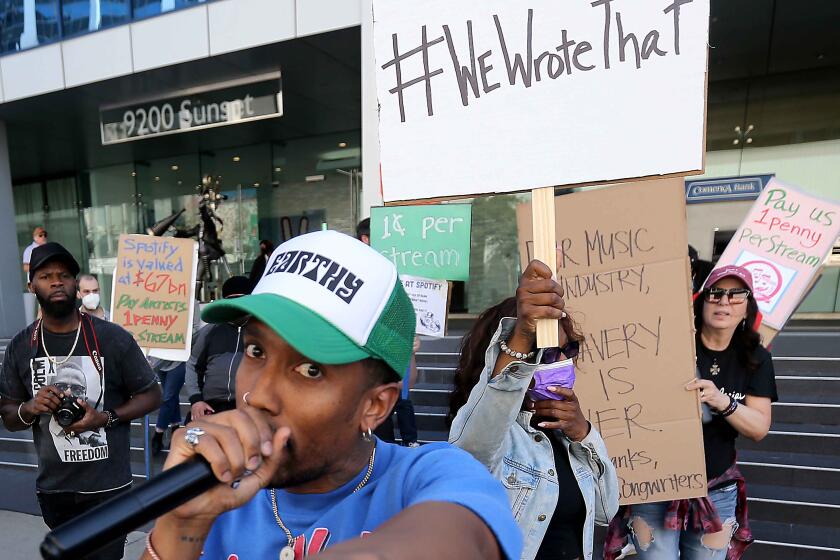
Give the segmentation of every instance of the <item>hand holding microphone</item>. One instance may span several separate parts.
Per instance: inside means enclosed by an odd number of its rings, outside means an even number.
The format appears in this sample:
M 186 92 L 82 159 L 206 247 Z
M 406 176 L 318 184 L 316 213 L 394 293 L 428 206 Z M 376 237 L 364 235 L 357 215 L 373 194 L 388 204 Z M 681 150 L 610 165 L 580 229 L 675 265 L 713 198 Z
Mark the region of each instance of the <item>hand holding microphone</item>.
M 175 432 L 164 472 L 142 485 L 105 503 L 57 528 L 46 536 L 41 546 L 42 557 L 51 560 L 69 560 L 89 553 L 118 537 L 156 518 L 155 534 L 163 537 L 159 542 L 178 543 L 180 536 L 190 535 L 198 557 L 203 542 L 214 521 L 220 514 L 245 504 L 261 489 L 267 486 L 288 455 L 285 449 L 291 431 L 284 427 L 274 431 L 260 411 L 247 407 L 204 417 Z M 169 551 L 163 544 L 157 553 L 167 558 L 179 557 L 180 551 Z
M 217 414 L 204 416 L 174 433 L 164 470 L 201 456 L 210 464 L 214 475 L 220 484 L 167 514 L 175 519 L 189 519 L 193 523 L 198 519 L 208 519 L 211 523 L 220 514 L 245 504 L 261 489 L 266 487 L 286 456 L 285 446 L 289 436 L 289 428 L 281 428 L 274 433 L 266 420 L 259 411 L 246 407 Z M 188 439 L 187 434 L 198 434 Z

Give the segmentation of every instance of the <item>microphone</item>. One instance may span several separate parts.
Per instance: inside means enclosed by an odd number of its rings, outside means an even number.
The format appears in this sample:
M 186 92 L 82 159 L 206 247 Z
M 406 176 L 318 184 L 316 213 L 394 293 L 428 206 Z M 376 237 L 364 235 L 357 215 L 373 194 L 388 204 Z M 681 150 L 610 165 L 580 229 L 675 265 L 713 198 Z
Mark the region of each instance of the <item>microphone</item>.
M 117 538 L 145 524 L 219 484 L 208 462 L 200 456 L 162 472 L 142 485 L 114 498 L 67 522 L 46 535 L 40 547 L 42 557 L 47 560 L 65 560 L 76 559 L 95 551 Z

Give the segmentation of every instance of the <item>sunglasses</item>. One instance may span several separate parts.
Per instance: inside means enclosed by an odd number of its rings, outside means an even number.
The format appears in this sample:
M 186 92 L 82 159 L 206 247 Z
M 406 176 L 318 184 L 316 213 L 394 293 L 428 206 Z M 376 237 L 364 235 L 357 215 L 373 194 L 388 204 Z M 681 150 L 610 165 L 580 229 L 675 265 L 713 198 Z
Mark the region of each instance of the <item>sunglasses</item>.
M 740 304 L 746 302 L 751 293 L 750 289 L 744 288 L 733 288 L 728 290 L 720 288 L 713 288 L 704 290 L 704 298 L 706 302 L 713 303 L 720 303 L 725 295 L 726 296 L 730 304 Z
M 580 343 L 577 341 L 571 341 L 559 349 L 559 352 L 566 356 L 567 359 L 573 359 L 579 355 L 580 347 Z
M 47 232 L 40 232 L 42 233 L 38 233 L 36 237 L 46 237 L 48 236 Z

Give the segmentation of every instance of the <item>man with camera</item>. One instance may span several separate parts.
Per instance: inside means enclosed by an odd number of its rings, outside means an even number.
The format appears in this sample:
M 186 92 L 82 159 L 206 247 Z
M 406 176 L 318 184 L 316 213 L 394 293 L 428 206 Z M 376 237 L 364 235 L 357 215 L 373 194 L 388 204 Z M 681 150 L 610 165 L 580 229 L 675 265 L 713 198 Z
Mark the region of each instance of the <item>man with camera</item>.
M 32 428 L 39 461 L 36 489 L 45 523 L 51 528 L 58 526 L 130 487 L 132 479 L 129 455 L 130 421 L 156 409 L 160 403 L 160 389 L 146 360 L 130 333 L 118 326 L 80 311 L 75 307 L 77 263 L 71 254 L 58 243 L 46 243 L 32 250 L 29 274 L 29 289 L 36 295 L 42 310 L 42 317 L 15 336 L 7 349 L 0 378 L 0 413 L 7 430 L 16 431 Z M 86 558 L 119 559 L 123 557 L 124 538 L 103 544 L 102 550 Z

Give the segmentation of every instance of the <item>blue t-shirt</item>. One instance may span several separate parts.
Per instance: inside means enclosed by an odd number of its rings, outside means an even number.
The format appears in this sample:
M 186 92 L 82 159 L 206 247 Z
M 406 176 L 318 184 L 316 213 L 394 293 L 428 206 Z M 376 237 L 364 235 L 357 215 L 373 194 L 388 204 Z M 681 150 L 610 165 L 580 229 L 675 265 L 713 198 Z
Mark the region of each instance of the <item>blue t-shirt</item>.
M 403 510 L 419 503 L 437 501 L 462 505 L 483 519 L 495 536 L 506 559 L 519 559 L 522 548 L 521 533 L 512 516 L 504 490 L 483 466 L 466 453 L 445 443 L 435 443 L 416 448 L 407 448 L 377 440 L 375 461 L 372 476 L 366 485 L 356 493 L 351 492 L 362 480 L 367 468 L 362 469 L 355 478 L 336 490 L 323 494 L 295 494 L 277 489 L 278 510 L 282 521 L 297 538 L 295 560 L 314 555 L 332 545 L 370 533 Z M 261 560 L 278 557 L 281 549 L 287 545 L 287 537 L 274 518 L 269 490 L 262 490 L 249 502 L 240 508 L 225 513 L 216 520 L 205 543 L 202 558 L 217 560 Z

